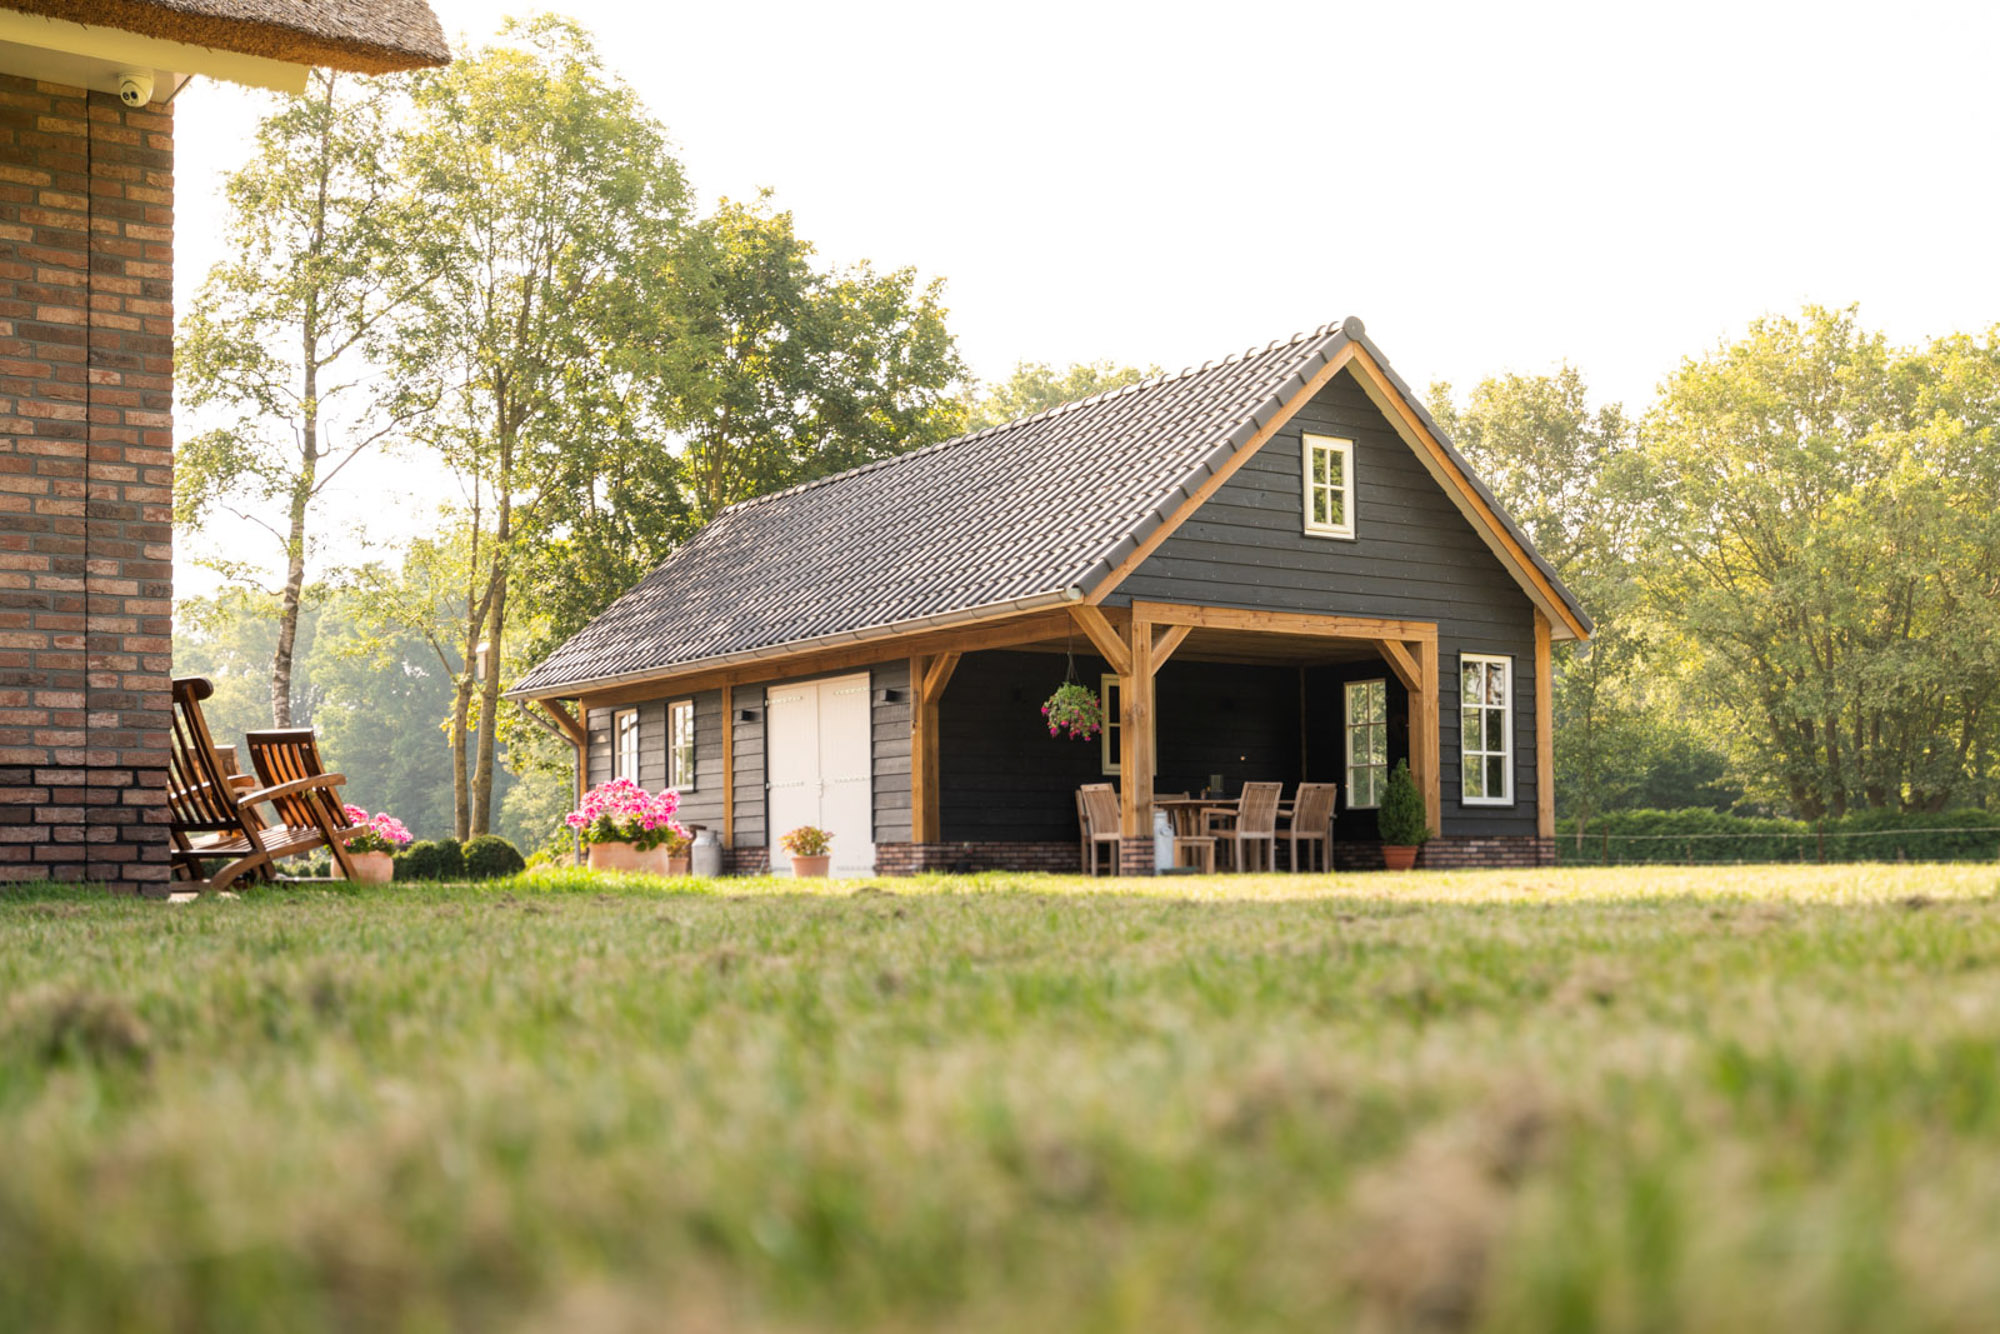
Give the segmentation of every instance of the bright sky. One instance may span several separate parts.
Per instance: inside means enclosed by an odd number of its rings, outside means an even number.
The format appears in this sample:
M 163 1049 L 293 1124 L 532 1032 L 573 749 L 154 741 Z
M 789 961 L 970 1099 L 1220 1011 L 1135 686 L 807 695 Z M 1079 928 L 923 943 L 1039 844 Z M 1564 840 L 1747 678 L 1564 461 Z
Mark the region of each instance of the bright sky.
M 998 379 L 1018 360 L 1112 360 L 1177 369 L 1357 313 L 1406 379 L 1417 386 L 1576 363 L 1596 393 L 1642 409 L 1663 374 L 1764 314 L 1859 301 L 1864 320 L 1901 343 L 2000 323 L 1998 4 L 1477 4 L 1219 5 L 794 3 L 670 5 L 568 0 L 610 61 L 668 126 L 703 202 L 770 186 L 827 259 L 915 267 L 947 279 L 952 328 L 976 373 Z M 177 285 L 182 305 L 221 250 L 220 179 L 243 158 L 265 95 L 197 81 L 177 101 Z M 432 0 L 457 51 L 483 41 L 512 6 Z M 422 520 L 415 506 L 396 518 L 357 495 L 380 535 Z

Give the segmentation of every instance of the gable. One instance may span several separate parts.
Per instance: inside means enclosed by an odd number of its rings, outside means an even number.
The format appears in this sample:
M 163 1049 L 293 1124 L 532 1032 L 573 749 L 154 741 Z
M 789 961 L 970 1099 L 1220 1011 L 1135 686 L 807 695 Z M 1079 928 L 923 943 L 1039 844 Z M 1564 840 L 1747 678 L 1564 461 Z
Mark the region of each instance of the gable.
M 1343 371 L 1309 400 L 1139 564 L 1105 601 L 1120 604 L 1135 599 L 1251 607 L 1261 609 L 1424 620 L 1455 624 L 1474 636 L 1483 623 L 1511 637 L 1528 624 L 1534 603 L 1479 530 L 1351 372 Z M 1302 435 L 1323 434 L 1353 441 L 1355 535 L 1351 540 L 1304 533 Z

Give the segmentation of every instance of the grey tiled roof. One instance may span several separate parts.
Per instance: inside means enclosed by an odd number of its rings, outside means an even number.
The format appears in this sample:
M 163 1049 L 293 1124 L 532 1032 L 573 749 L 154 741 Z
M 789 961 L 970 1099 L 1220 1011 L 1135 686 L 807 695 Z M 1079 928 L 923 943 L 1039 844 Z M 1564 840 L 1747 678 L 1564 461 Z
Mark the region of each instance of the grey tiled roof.
M 832 641 L 1016 604 L 1059 603 L 1068 589 L 1088 591 L 1285 406 L 1348 340 L 1366 343 L 1359 320 L 1350 319 L 1283 342 L 941 443 L 729 508 L 514 686 L 516 696 L 543 696 L 719 659 L 736 659 L 815 641 Z

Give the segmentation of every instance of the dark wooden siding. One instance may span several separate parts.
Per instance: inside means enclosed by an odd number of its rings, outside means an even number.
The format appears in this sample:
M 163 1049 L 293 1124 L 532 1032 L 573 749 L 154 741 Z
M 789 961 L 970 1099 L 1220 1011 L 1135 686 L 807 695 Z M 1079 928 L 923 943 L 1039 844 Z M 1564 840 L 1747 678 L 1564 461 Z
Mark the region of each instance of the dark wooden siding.
M 909 662 L 906 657 L 871 668 L 874 839 L 877 844 L 909 842 L 912 836 L 912 707 Z M 897 698 L 892 703 L 881 698 L 885 692 L 893 692 Z
M 616 714 L 634 706 L 639 710 L 640 758 L 638 780 L 645 789 L 656 792 L 667 785 L 668 704 L 691 698 L 695 706 L 695 784 L 681 791 L 681 811 L 684 821 L 720 829 L 722 812 L 721 692 L 714 690 L 691 694 L 677 694 L 614 709 L 590 710 L 588 730 L 588 783 L 593 786 L 610 780 L 613 766 L 613 721 Z
M 1440 638 L 1442 779 L 1445 833 L 1463 835 L 1534 834 L 1536 823 L 1533 605 L 1350 375 L 1334 380 L 1123 583 L 1110 602 L 1123 605 L 1134 599 L 1434 621 Z M 1513 658 L 1515 801 L 1506 807 L 1470 807 L 1459 804 L 1458 656 L 1465 652 L 1506 654 Z M 1301 434 L 1310 430 L 1355 441 L 1356 539 L 1308 537 L 1302 531 Z
M 1103 773 L 1101 742 L 1051 738 L 1040 719 L 1039 706 L 1064 678 L 1064 659 L 1052 654 L 1000 651 L 969 654 L 961 661 L 940 705 L 940 816 L 946 842 L 1049 842 L 1078 836 L 1073 795 L 1081 783 L 1120 781 Z M 1246 779 L 1300 781 L 1299 669 L 1176 661 L 1161 670 L 1156 683 L 1159 763 L 1156 790 L 1198 792 L 1217 773 L 1232 795 Z M 1099 658 L 1078 656 L 1078 677 L 1094 688 L 1106 668 Z

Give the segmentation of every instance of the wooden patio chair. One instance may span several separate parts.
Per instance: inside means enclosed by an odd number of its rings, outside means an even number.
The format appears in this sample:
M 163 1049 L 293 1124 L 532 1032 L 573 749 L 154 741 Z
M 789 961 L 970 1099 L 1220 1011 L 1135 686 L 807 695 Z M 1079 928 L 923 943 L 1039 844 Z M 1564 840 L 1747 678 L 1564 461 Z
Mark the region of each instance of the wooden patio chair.
M 1265 870 L 1275 870 L 1275 857 L 1277 809 L 1283 784 L 1274 782 L 1246 782 L 1239 800 L 1234 824 L 1220 834 L 1231 850 L 1233 868 L 1238 871 L 1251 870 L 1252 850 L 1262 847 L 1261 856 L 1255 858 Z
M 308 778 L 333 777 L 337 783 L 345 780 L 327 773 L 321 759 L 314 730 L 307 728 L 254 730 L 245 734 L 245 745 L 260 782 L 276 792 Z M 308 787 L 271 799 L 283 824 L 294 829 L 318 828 L 329 832 L 328 848 L 343 878 L 353 880 L 355 870 L 345 843 L 351 832 L 333 838 L 333 832 L 353 829 L 344 804 L 332 787 Z
M 268 875 L 275 860 L 326 846 L 343 848 L 353 831 L 341 811 L 342 828 L 319 823 L 301 829 L 277 821 L 267 822 L 256 808 L 310 790 L 330 791 L 345 781 L 340 774 L 323 774 L 286 784 L 244 790 L 219 754 L 199 704 L 214 693 L 212 685 L 204 678 L 180 678 L 172 682 L 172 729 L 169 776 L 171 862 L 176 882 L 202 889 L 224 890 L 246 875 Z M 223 864 L 211 874 L 204 872 L 211 861 Z
M 1310 869 L 1316 848 L 1321 871 L 1331 871 L 1331 828 L 1338 785 L 1329 783 L 1302 783 L 1296 792 L 1291 823 L 1287 835 L 1291 871 L 1301 871 L 1300 844 L 1305 842 L 1307 860 L 1303 869 Z
M 1122 842 L 1122 815 L 1116 790 L 1111 784 L 1089 784 L 1080 788 L 1079 793 L 1085 815 L 1085 836 L 1088 853 L 1086 873 L 1094 877 L 1099 874 L 1099 851 L 1108 843 L 1111 847 L 1111 871 L 1114 876 L 1119 872 L 1119 859 Z

